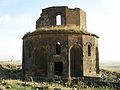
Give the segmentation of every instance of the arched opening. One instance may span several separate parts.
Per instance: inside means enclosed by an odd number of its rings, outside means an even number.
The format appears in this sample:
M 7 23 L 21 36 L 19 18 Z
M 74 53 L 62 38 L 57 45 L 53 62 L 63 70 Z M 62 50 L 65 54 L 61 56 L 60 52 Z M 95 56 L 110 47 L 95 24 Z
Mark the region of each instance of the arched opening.
M 91 56 L 91 45 L 88 45 L 88 56 Z
M 34 50 L 34 54 L 33 59 L 35 61 L 31 61 L 33 62 L 33 71 L 35 76 L 47 76 L 47 52 L 45 47 L 38 47 Z
M 82 55 L 83 57 L 82 52 L 82 48 L 78 45 L 74 45 L 70 50 L 70 65 L 71 69 L 70 67 L 71 73 L 71 77 L 78 77 L 83 76 L 83 59 Z
M 97 46 L 96 49 L 96 73 L 99 74 L 99 51 Z
M 59 55 L 60 55 L 61 51 L 61 46 L 60 42 L 57 42 L 56 45 L 56 54 Z
M 57 15 L 56 18 L 56 25 L 62 25 L 62 19 L 61 15 Z

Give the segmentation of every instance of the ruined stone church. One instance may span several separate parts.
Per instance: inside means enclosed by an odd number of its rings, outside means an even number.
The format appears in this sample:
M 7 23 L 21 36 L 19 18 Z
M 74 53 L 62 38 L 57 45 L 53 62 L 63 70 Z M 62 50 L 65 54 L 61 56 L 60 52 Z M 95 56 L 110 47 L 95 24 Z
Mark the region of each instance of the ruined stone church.
M 50 7 L 43 9 L 41 14 L 37 21 L 36 22 L 36 30 L 32 32 L 26 33 L 23 37 L 23 51 L 22 68 L 24 73 L 26 74 L 30 74 L 33 76 L 46 77 L 50 78 L 54 78 L 55 76 L 59 76 L 64 78 L 73 77 L 93 76 L 99 73 L 99 58 L 98 41 L 98 37 L 96 34 L 90 33 L 87 31 L 86 24 L 86 13 L 82 10 L 78 8 L 71 9 L 66 6 L 56 6 L 54 7 Z

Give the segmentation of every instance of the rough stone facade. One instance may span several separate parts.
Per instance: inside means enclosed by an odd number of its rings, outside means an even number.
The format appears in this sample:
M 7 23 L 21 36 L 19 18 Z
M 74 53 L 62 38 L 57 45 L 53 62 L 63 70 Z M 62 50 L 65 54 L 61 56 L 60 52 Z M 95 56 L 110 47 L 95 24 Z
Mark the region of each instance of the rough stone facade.
M 23 56 L 22 67 L 23 71 L 25 74 L 29 74 L 35 76 L 45 77 L 52 78 L 56 76 L 60 76 L 64 78 L 73 77 L 91 76 L 95 75 L 99 73 L 99 60 L 98 41 L 98 36 L 94 34 L 90 33 L 86 31 L 86 15 L 84 11 L 78 8 L 72 9 L 67 8 L 69 7 L 62 6 L 60 7 L 50 7 L 42 10 L 42 12 L 41 16 L 36 22 L 36 30 L 33 32 L 25 34 L 23 38 Z M 61 15 L 61 22 L 62 24 L 58 26 L 56 24 L 56 17 L 57 15 Z M 79 30 L 63 28 L 64 27 L 68 26 L 66 27 L 73 26 L 79 27 Z M 48 28 L 53 27 L 53 26 L 58 27 L 58 29 L 56 29 L 52 30 Z M 59 29 L 60 26 L 64 29 Z M 42 29 L 45 27 L 47 30 Z
M 56 17 L 57 15 L 61 15 L 61 25 L 64 26 L 77 26 L 83 29 L 84 30 L 86 30 L 86 13 L 82 10 L 78 8 L 72 9 L 67 8 L 69 7 L 63 6 L 61 7 L 50 7 L 42 10 L 42 12 L 41 16 L 36 22 L 36 29 L 43 27 L 54 26 L 56 26 Z

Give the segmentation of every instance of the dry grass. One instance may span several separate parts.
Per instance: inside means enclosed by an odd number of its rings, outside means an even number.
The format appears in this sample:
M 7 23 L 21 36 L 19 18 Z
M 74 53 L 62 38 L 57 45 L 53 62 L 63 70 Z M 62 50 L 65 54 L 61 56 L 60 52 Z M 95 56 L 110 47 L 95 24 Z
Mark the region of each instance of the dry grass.
M 100 65 L 100 69 L 103 69 L 108 70 L 114 72 L 120 73 L 120 62 L 106 62 L 108 63 L 104 62 L 106 63 L 101 63 Z
M 84 29 L 79 27 L 80 26 L 73 25 L 69 25 L 71 26 L 54 26 L 46 27 L 38 28 L 37 31 L 42 30 L 69 30 L 82 31 L 87 31 L 85 30 Z
M 32 82 L 28 82 L 24 80 L 18 78 L 21 77 L 22 77 L 22 76 L 21 72 L 22 73 L 20 69 L 21 65 L 19 64 L 11 63 L 13 62 L 8 63 L 7 61 L 7 63 L 3 62 L 5 63 L 1 62 L 3 63 L 0 66 L 0 74 L 1 72 L 0 79 L 1 77 L 0 83 L 1 87 L 4 87 L 2 88 L 6 87 L 7 89 L 8 90 L 36 90 L 37 87 L 48 87 L 48 90 L 54 90 L 54 88 L 61 88 L 63 90 L 74 90 L 73 87 L 69 87 L 65 84 L 64 83 L 48 82 L 36 82 L 33 80 Z M 102 86 L 96 87 L 94 86 L 93 83 L 91 85 L 87 85 L 86 83 L 80 81 L 76 84 L 78 89 L 79 87 L 80 89 L 81 90 L 114 90 L 113 88 L 104 86 L 100 87 Z M 113 73 L 109 71 L 103 70 L 101 70 L 101 74 L 103 75 L 103 79 L 106 79 L 107 81 L 110 80 L 108 81 L 113 81 L 117 79 L 119 75 L 117 73 Z

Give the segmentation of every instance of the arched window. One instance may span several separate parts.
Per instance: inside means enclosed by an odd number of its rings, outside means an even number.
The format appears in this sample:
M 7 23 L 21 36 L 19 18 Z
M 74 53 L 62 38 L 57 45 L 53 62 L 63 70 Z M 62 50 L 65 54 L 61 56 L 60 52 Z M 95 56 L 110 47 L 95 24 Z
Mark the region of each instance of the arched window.
M 91 56 L 91 45 L 88 45 L 88 56 Z
M 56 25 L 62 25 L 62 22 L 61 15 L 57 15 L 56 18 Z
M 61 46 L 60 42 L 57 42 L 56 45 L 56 54 L 59 55 L 60 55 L 61 51 Z

